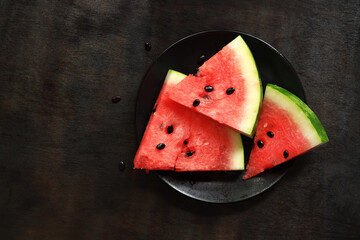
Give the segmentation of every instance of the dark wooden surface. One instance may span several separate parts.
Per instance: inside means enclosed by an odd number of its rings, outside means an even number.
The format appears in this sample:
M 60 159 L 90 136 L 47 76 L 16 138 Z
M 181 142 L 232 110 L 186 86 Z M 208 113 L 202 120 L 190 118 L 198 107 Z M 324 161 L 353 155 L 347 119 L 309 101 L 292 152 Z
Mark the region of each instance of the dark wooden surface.
M 360 239 L 360 143 L 360 1 L 116 1 L 24 1 L 0 1 L 0 239 L 236 239 Z M 218 205 L 200 202 L 182 195 L 169 187 L 154 174 L 132 170 L 132 161 L 138 145 L 135 128 L 135 100 L 142 78 L 151 64 L 170 44 L 192 33 L 214 29 L 230 29 L 246 32 L 267 41 L 284 54 L 293 65 L 302 81 L 309 105 L 317 113 L 329 135 L 329 143 L 307 154 L 297 161 L 285 177 L 271 189 L 253 199 L 233 204 Z M 123 100 L 115 104 L 110 99 L 119 94 Z M 117 170 L 121 160 L 127 165 L 124 171 Z M 151 51 L 145 51 L 144 43 L 149 41 L 152 45 Z

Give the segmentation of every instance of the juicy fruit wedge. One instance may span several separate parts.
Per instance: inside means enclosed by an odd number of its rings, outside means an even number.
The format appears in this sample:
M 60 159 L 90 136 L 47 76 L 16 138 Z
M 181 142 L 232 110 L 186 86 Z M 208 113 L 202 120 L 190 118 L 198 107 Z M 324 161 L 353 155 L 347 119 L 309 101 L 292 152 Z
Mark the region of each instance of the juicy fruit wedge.
M 196 75 L 190 75 L 178 84 L 170 94 L 170 98 L 179 103 L 195 111 L 203 114 L 242 133 L 247 136 L 252 137 L 262 97 L 262 90 L 261 83 L 255 62 L 251 53 L 248 47 L 242 38 L 239 36 L 221 50 L 202 65 Z
M 134 169 L 161 170 L 192 171 L 211 171 L 244 170 L 244 155 L 242 142 L 240 134 L 233 130 L 187 108 L 173 101 L 169 97 L 169 93 L 174 89 L 175 85 L 187 76 L 173 70 L 169 70 L 162 89 L 159 95 L 142 140 L 134 160 Z
M 295 95 L 284 89 L 275 85 L 268 84 L 266 88 L 265 95 L 262 105 L 253 146 L 246 169 L 248 169 L 242 179 L 248 179 L 264 171 L 291 159 L 329 141 L 325 131 L 319 120 L 311 109 Z

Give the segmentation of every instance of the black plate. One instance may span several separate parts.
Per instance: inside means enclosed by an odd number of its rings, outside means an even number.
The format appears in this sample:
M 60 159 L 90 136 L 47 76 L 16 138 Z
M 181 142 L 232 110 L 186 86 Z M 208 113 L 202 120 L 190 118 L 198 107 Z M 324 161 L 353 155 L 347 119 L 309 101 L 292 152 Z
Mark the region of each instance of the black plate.
M 192 73 L 199 63 L 199 59 L 203 54 L 207 60 L 228 43 L 240 34 L 248 45 L 252 52 L 255 59 L 262 82 L 264 90 L 267 83 L 272 83 L 283 87 L 292 92 L 305 101 L 305 96 L 303 88 L 297 75 L 290 63 L 285 58 L 285 57 L 269 44 L 251 35 L 235 31 L 208 31 L 191 35 L 178 41 L 169 47 L 152 65 L 146 74 L 144 78 L 138 94 L 136 109 L 136 123 L 138 139 L 141 139 L 154 104 L 161 88 L 168 69 L 173 69 L 186 74 Z M 245 171 L 231 172 L 190 172 L 180 173 L 169 171 L 157 171 L 159 177 L 175 189 L 188 196 L 203 201 L 217 203 L 224 203 L 240 201 L 254 196 L 269 188 L 277 182 L 285 173 L 293 162 L 292 160 L 265 172 L 251 179 L 244 181 L 241 178 Z M 243 140 L 245 152 L 245 160 L 247 161 L 251 149 L 252 139 L 243 136 Z

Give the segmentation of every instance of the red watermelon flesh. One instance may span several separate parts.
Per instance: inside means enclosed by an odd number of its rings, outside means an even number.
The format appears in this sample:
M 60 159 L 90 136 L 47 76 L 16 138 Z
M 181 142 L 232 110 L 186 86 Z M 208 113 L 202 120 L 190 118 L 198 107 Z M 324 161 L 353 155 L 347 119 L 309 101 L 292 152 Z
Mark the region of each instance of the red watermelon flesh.
M 322 125 L 311 109 L 295 95 L 280 87 L 270 84 L 266 86 L 265 96 L 262 105 L 253 145 L 250 155 L 246 173 L 242 179 L 248 179 L 262 172 L 266 169 L 269 169 L 293 158 L 310 150 L 315 147 L 327 142 L 328 138 Z
M 215 121 L 193 111 L 171 100 L 168 96 L 176 84 L 182 80 L 186 76 L 173 70 L 169 70 L 165 81 L 154 108 L 154 112 L 150 118 L 142 140 L 134 160 L 134 168 L 138 169 L 157 170 L 196 171 L 244 170 L 244 163 L 243 148 L 240 134 L 229 128 L 220 124 Z
M 202 65 L 196 75 L 190 75 L 178 84 L 170 94 L 170 98 L 179 103 L 197 112 L 201 113 L 246 135 L 252 137 L 262 97 L 261 82 L 258 73 L 255 62 L 249 49 L 240 35 L 221 50 Z

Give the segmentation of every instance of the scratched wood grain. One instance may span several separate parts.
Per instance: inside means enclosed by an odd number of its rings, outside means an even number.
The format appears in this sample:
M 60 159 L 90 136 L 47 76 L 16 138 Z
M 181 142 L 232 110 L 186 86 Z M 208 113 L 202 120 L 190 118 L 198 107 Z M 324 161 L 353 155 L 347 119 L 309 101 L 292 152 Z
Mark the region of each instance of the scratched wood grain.
M 360 1 L 198 1 L 34 1 L 18 1 L 2 0 L 0 4 L 0 239 L 7 239 L 256 239 L 360 239 L 359 177 L 360 101 Z M 169 187 L 155 175 L 132 170 L 132 161 L 138 145 L 135 128 L 135 108 L 136 96 L 143 76 L 152 63 L 170 44 L 192 33 L 212 29 L 231 29 L 250 33 L 272 44 L 292 63 L 302 81 L 309 105 L 321 119 L 330 138 L 329 143 L 299 159 L 288 173 L 277 185 L 261 195 L 241 203 L 221 205 L 208 204 L 187 198 Z M 114 105 L 110 99 L 118 94 L 122 100 Z M 152 51 L 145 51 L 144 42 L 152 43 Z M 126 169 L 119 172 L 118 165 L 123 160 Z

